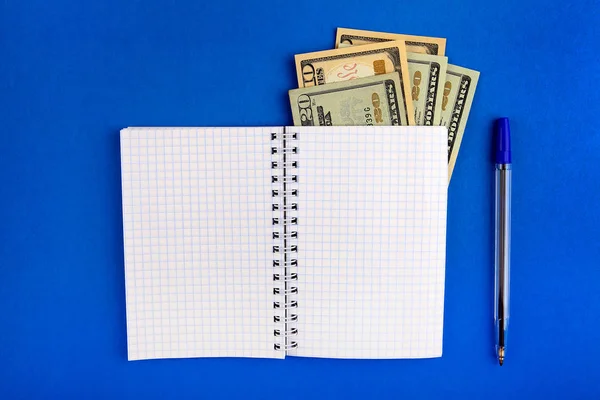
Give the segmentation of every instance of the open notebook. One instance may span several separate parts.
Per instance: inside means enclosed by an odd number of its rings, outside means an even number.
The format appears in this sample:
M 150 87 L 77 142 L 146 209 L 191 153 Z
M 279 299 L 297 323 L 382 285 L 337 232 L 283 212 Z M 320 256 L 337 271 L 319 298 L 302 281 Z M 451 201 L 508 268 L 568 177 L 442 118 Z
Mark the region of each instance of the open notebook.
M 128 348 L 129 360 L 160 358 L 197 357 L 258 357 L 283 358 L 287 355 L 341 358 L 413 358 L 440 357 L 442 351 L 448 161 L 446 127 L 411 127 L 128 128 L 121 131 L 121 150 Z

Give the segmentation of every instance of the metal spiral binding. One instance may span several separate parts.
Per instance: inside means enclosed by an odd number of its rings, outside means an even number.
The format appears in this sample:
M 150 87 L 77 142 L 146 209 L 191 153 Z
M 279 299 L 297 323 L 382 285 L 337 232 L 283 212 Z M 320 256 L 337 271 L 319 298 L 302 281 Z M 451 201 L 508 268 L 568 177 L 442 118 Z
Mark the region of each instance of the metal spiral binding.
M 271 148 L 273 173 L 271 181 L 273 186 L 272 193 L 273 200 L 272 209 L 273 213 L 272 222 L 274 227 L 273 236 L 273 266 L 274 324 L 275 350 L 285 351 L 297 348 L 299 344 L 292 338 L 298 334 L 298 329 L 295 325 L 298 320 L 297 308 L 298 304 L 296 297 L 298 290 L 296 283 L 298 279 L 297 267 L 299 262 L 294 255 L 299 251 L 296 242 L 298 233 L 294 226 L 298 224 L 298 219 L 294 214 L 298 209 L 298 203 L 294 201 L 298 194 L 298 190 L 295 186 L 298 182 L 298 177 L 294 172 L 298 167 L 298 161 L 294 159 L 299 149 L 293 144 L 298 137 L 297 133 L 286 132 L 284 127 L 283 132 L 270 134 L 274 144 Z

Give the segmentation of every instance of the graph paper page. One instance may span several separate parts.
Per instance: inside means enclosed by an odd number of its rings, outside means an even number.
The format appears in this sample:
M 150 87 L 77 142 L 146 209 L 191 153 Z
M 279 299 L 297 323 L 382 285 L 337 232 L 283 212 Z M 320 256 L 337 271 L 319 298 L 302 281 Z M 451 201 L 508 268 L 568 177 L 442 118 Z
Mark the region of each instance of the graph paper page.
M 339 358 L 420 358 L 441 356 L 442 350 L 447 193 L 447 130 L 442 127 L 342 127 L 308 128 L 294 127 L 287 130 L 299 132 L 297 144 L 299 150 L 298 215 L 298 320 L 297 349 L 289 351 L 288 355 Z
M 282 351 L 274 351 L 273 338 L 272 248 L 271 147 L 270 128 L 130 128 L 121 131 L 121 147 L 128 353 L 129 360 L 157 358 L 202 357 L 283 357 Z

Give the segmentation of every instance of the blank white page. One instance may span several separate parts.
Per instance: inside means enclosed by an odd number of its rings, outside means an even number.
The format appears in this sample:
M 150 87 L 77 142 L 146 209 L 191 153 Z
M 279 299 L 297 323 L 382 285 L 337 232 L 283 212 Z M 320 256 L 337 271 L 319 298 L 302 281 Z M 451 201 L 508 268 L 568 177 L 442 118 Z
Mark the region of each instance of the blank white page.
M 294 127 L 287 130 L 299 132 L 296 144 L 299 148 L 298 219 L 298 295 L 297 349 L 289 351 L 288 355 L 339 358 L 420 358 L 441 356 L 442 348 L 447 194 L 447 130 L 443 127 L 334 127 L 310 128 Z
M 273 294 L 272 261 L 271 132 L 278 131 L 271 128 L 131 128 L 121 131 L 121 149 L 128 352 L 129 360 L 157 358 L 202 357 L 283 357 L 282 352 L 274 350 Z

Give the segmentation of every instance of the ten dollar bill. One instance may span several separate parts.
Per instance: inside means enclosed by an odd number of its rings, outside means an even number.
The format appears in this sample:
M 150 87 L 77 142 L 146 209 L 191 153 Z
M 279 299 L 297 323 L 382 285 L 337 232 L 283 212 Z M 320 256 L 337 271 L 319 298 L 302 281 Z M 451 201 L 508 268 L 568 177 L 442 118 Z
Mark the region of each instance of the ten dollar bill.
M 347 81 L 377 75 L 389 73 L 396 71 L 399 75 L 400 87 L 398 94 L 400 109 L 400 125 L 414 125 L 414 112 L 412 103 L 407 96 L 410 91 L 408 67 L 404 43 L 400 41 L 390 41 L 381 43 L 348 48 L 301 54 L 295 56 L 298 84 L 300 88 L 318 86 L 341 81 Z
M 446 126 L 448 130 L 449 181 L 451 178 L 470 111 L 479 77 L 480 72 L 449 64 L 448 63 L 446 75 L 446 81 L 443 88 L 442 99 L 442 107 L 440 116 L 439 125 Z
M 341 126 L 345 125 L 356 126 L 373 125 L 377 126 L 400 125 L 400 81 L 397 73 L 387 74 L 319 86 L 297 89 L 289 91 L 290 102 L 295 126 Z
M 370 31 L 345 28 L 337 28 L 335 48 L 342 48 L 350 46 L 362 45 L 376 43 L 393 40 L 400 40 L 405 41 L 407 52 L 420 53 L 443 56 L 445 54 L 446 40 L 445 38 L 430 37 Z
M 407 53 L 411 90 L 411 100 L 413 101 L 415 124 L 430 126 L 437 125 L 441 111 L 442 104 L 442 90 L 445 80 L 447 65 L 447 57 L 424 54 L 412 53 Z

